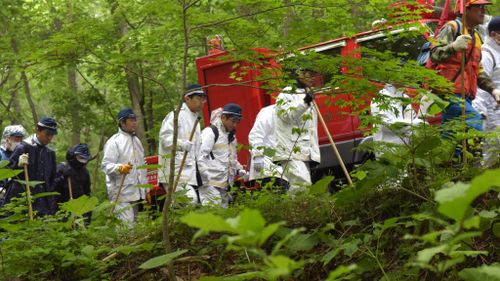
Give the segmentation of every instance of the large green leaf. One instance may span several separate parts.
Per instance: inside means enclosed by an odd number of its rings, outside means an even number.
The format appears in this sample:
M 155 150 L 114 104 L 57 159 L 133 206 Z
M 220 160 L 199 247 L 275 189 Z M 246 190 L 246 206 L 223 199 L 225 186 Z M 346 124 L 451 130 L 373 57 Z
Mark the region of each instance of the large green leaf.
M 180 218 L 180 221 L 192 227 L 199 228 L 200 230 L 208 232 L 211 231 L 221 232 L 226 231 L 231 232 L 233 231 L 233 227 L 227 223 L 224 219 L 219 216 L 209 213 L 190 213 Z
M 354 264 L 352 264 L 348 266 L 341 265 L 339 266 L 334 270 L 330 272 L 328 278 L 325 280 L 330 281 L 340 280 L 339 277 L 341 277 L 341 276 L 351 272 L 357 268 L 358 267 Z
M 24 171 L 20 170 L 4 169 L 0 169 L 0 180 L 2 180 L 14 177 Z
M 44 183 L 44 181 L 28 181 L 29 186 L 32 187 L 36 187 L 36 186 Z M 15 181 L 20 183 L 24 186 L 26 185 L 26 181 L 24 180 L 18 180 L 16 179 Z
M 271 280 L 275 280 L 282 277 L 288 276 L 298 269 L 303 266 L 303 261 L 297 261 L 293 260 L 286 256 L 278 255 L 276 256 L 268 256 L 264 261 L 268 268 L 265 270 L 267 277 L 266 279 Z
M 418 252 L 417 255 L 417 261 L 425 264 L 429 263 L 432 258 L 435 255 L 439 253 L 443 253 L 444 251 L 448 249 L 448 245 L 439 245 L 439 246 L 428 248 L 425 249 Z
M 95 197 L 90 197 L 86 195 L 84 195 L 80 197 L 79 198 L 68 201 L 61 204 L 61 209 L 65 210 L 76 216 L 81 216 L 86 213 L 90 212 L 96 207 L 99 202 L 97 198 Z
M 53 196 L 57 196 L 60 194 L 57 192 L 40 192 L 42 193 L 38 193 L 32 196 L 31 199 L 33 200 L 44 197 Z
M 438 211 L 443 214 L 457 221 L 462 221 L 472 201 L 480 195 L 488 191 L 492 186 L 500 186 L 500 169 L 495 170 L 490 170 L 472 180 L 471 184 L 467 184 L 459 182 L 452 186 L 451 187 L 442 189 L 436 192 L 435 199 L 439 204 Z
M 313 184 L 309 189 L 309 193 L 314 194 L 325 194 L 328 190 L 328 185 L 333 181 L 334 177 L 332 176 L 327 176 L 325 177 Z
M 241 234 L 250 233 L 248 232 L 257 234 L 264 229 L 266 223 L 260 212 L 261 211 L 250 209 L 244 209 L 237 217 L 228 219 L 226 220 L 236 232 Z
M 169 263 L 177 257 L 187 252 L 189 250 L 181 249 L 183 250 L 178 250 L 174 252 L 156 257 L 148 260 L 140 265 L 139 268 L 144 269 L 150 269 L 159 267 L 165 265 Z
M 319 243 L 319 240 L 315 233 L 308 233 L 306 234 L 298 234 L 298 235 L 291 238 L 288 244 L 288 248 L 292 250 L 293 251 L 306 251 L 310 250 Z
M 479 267 L 475 268 L 467 268 L 459 272 L 459 277 L 467 281 L 500 281 L 500 264 L 496 263 L 491 265 L 483 265 Z

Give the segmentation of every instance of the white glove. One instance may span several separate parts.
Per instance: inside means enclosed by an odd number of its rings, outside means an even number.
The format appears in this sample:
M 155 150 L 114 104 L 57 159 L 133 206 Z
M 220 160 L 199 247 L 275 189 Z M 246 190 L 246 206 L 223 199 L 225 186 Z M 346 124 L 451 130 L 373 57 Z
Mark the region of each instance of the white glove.
M 244 169 L 240 169 L 239 171 L 238 169 L 238 176 L 242 177 L 245 180 L 243 181 L 248 181 L 249 177 L 249 173 L 245 170 Z
M 20 167 L 24 167 L 24 166 L 29 164 L 29 157 L 28 153 L 24 153 L 19 156 L 18 162 L 18 166 Z
M 188 140 L 184 141 L 181 145 L 181 147 L 182 151 L 186 152 L 190 152 L 192 148 L 193 144 L 193 142 Z
M 466 34 L 467 35 L 461 35 L 457 37 L 455 41 L 451 44 L 452 48 L 457 52 L 459 51 L 466 50 L 469 42 L 470 40 L 471 42 L 472 38 L 471 36 Z
M 261 171 L 264 167 L 264 158 L 261 156 L 257 156 L 252 159 L 253 164 L 253 168 L 257 173 Z
M 494 89 L 492 92 L 492 94 L 495 99 L 497 103 L 500 103 L 500 89 Z

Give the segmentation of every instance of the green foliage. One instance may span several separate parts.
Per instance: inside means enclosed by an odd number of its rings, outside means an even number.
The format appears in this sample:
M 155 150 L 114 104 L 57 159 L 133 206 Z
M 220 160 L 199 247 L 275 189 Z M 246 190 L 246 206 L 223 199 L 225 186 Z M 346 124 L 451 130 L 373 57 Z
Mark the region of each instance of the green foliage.
M 240 246 L 249 246 L 258 247 L 263 245 L 267 240 L 278 228 L 283 223 L 276 223 L 266 226 L 265 221 L 258 210 L 244 209 L 238 217 L 224 220 L 219 217 L 209 213 L 202 214 L 194 213 L 187 214 L 181 218 L 181 221 L 190 226 L 199 228 L 199 231 L 194 238 L 207 234 L 212 231 L 221 232 L 226 232 L 235 235 L 228 237 L 228 246 L 232 248 L 233 244 Z
M 226 59 L 247 60 L 259 66 L 263 58 L 250 49 L 260 46 L 279 51 L 278 61 L 293 53 L 294 58 L 283 61 L 283 69 L 295 69 L 304 60 L 314 61 L 314 66 L 329 77 L 326 105 L 355 110 L 346 112 L 360 117 L 364 127 L 386 125 L 402 138 L 410 139 L 402 145 L 368 143 L 361 149 L 378 154 L 378 159 L 369 161 L 352 172 L 355 182 L 352 186 L 338 186 L 335 194 L 325 193 L 334 178 L 327 176 L 305 191 L 292 196 L 266 190 L 259 192 L 236 192 L 236 204 L 227 210 L 188 207 L 180 208 L 188 199 L 176 194 L 169 224 L 174 249 L 182 249 L 165 255 L 160 244 L 160 222 L 142 213 L 134 229 L 125 228 L 109 213 L 111 206 L 106 200 L 102 174 L 97 174 L 94 197 L 81 197 L 61 205 L 62 212 L 53 217 L 40 217 L 28 222 L 24 197 L 15 200 L 1 209 L 0 275 L 2 279 L 45 280 L 149 280 L 166 279 L 162 267 L 173 261 L 179 275 L 209 280 L 409 280 L 497 280 L 500 225 L 498 198 L 498 170 L 488 171 L 478 177 L 481 171 L 471 165 L 460 165 L 453 158 L 454 148 L 464 138 L 483 136 L 477 133 L 457 134 L 456 139 L 442 139 L 440 127 L 421 124 L 404 133 L 401 124 L 389 125 L 368 114 L 365 105 L 373 99 L 391 111 L 395 101 L 414 106 L 424 97 L 433 102 L 427 115 L 440 113 L 448 103 L 427 89 L 449 89 L 450 84 L 395 50 L 361 48 L 362 59 L 333 57 L 311 52 L 299 53 L 296 48 L 352 34 L 369 28 L 371 20 L 381 17 L 388 1 L 305 0 L 300 2 L 267 0 L 259 1 L 241 0 L 233 1 L 205 0 L 192 2 L 187 11 L 188 42 L 184 41 L 181 5 L 176 1 L 37 1 L 7 0 L 2 2 L 0 48 L 0 105 L 2 109 L 2 125 L 19 122 L 29 129 L 34 126 L 29 101 L 19 97 L 31 95 L 38 115 L 54 115 L 61 131 L 52 144 L 61 160 L 68 146 L 77 141 L 88 142 L 95 154 L 100 148 L 100 139 L 116 132 L 116 112 L 120 107 L 135 105 L 145 116 L 143 141 L 153 154 L 161 120 L 177 103 L 184 79 L 196 81 L 194 59 L 205 54 L 206 36 L 222 34 L 228 50 L 236 50 Z M 395 100 L 378 94 L 379 87 L 374 82 L 411 86 L 415 92 L 412 98 Z M 271 92 L 292 82 L 292 77 L 266 69 L 260 79 L 273 78 L 265 87 Z M 420 36 L 421 29 L 405 23 L 402 38 L 388 32 L 387 43 Z M 416 18 L 404 8 L 396 17 L 390 17 L 388 24 Z M 0 180 L 22 172 L 2 169 L 8 162 L 0 162 Z M 231 79 L 238 81 L 246 71 L 235 66 Z M 82 215 L 90 211 L 93 215 L 92 224 L 84 225 Z M 190 253 L 189 266 L 176 257 Z M 88 165 L 91 170 L 99 167 L 98 157 Z M 275 151 L 266 148 L 263 153 L 270 157 Z M 182 77 L 184 58 L 186 63 L 186 77 Z M 147 165 L 141 169 L 155 169 L 158 165 Z M 299 128 L 294 128 L 295 136 L 304 132 Z
M 498 177 L 500 170 L 490 170 L 492 171 L 487 171 L 482 175 L 474 179 L 470 184 L 458 183 L 448 188 L 442 189 L 436 192 L 435 200 L 439 203 L 438 211 L 458 222 L 461 222 L 474 199 L 488 191 L 492 187 L 500 187 L 500 178 Z
M 459 275 L 463 280 L 470 281 L 496 281 L 500 280 L 500 265 L 498 264 L 495 264 L 491 265 L 482 265 L 481 267 L 475 268 L 469 268 L 462 270 L 459 274 Z
M 139 268 L 144 269 L 151 269 L 159 267 L 165 265 L 169 263 L 177 257 L 178 257 L 187 252 L 189 250 L 177 250 L 177 251 L 163 255 L 150 259 L 139 266 Z
M 76 199 L 65 202 L 60 206 L 61 210 L 65 210 L 73 215 L 81 217 L 82 216 L 86 213 L 90 212 L 95 209 L 95 208 L 98 204 L 99 203 L 97 198 L 95 197 L 90 197 L 86 195 L 84 195 Z

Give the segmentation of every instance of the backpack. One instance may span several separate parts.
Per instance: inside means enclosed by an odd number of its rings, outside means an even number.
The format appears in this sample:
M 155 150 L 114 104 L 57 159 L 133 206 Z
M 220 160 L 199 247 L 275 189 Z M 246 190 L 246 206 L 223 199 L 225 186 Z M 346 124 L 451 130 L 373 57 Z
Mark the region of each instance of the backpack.
M 430 60 L 430 53 L 432 44 L 428 41 L 426 41 L 421 47 L 418 55 L 417 60 L 418 65 L 422 66 L 426 66 L 428 61 Z M 460 35 L 461 31 L 461 22 L 456 19 L 453 21 L 457 24 L 456 30 L 454 36 L 454 40 Z
M 219 137 L 219 131 L 217 127 L 215 125 L 211 124 L 209 127 L 211 128 L 213 133 L 214 133 L 214 144 L 216 143 Z M 235 137 L 235 131 L 231 132 L 230 131 L 228 138 L 228 144 L 229 144 L 234 141 Z M 212 151 L 211 150 L 210 155 L 213 161 L 214 158 L 215 160 L 215 158 Z

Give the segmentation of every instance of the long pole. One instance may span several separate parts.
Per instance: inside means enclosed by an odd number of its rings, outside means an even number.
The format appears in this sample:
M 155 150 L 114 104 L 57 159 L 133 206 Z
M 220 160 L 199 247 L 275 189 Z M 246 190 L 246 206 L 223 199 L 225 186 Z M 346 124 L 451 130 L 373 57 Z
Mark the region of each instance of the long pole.
M 184 151 L 183 157 L 181 161 L 180 167 L 174 182 L 173 191 L 174 193 L 176 190 L 176 188 L 181 176 L 182 171 L 186 161 L 188 152 L 186 151 Z M 199 116 L 198 116 L 194 124 L 189 137 L 189 141 L 192 141 L 193 138 L 197 128 L 200 118 Z
M 461 69 L 460 68 L 461 76 L 461 87 L 462 109 L 462 121 L 466 130 L 466 104 L 465 81 L 465 76 L 464 78 L 465 68 L 466 50 L 462 50 Z M 467 29 L 466 24 L 466 4 L 465 6 L 466 0 L 461 0 L 462 10 L 462 27 L 461 34 L 466 34 Z M 462 142 L 462 154 L 463 164 L 467 163 L 467 139 L 464 138 Z M 476 46 L 471 46 L 472 49 Z M 472 42 L 476 42 L 473 39 Z M 474 34 L 471 35 L 475 36 Z
M 28 165 L 24 165 L 25 183 L 26 189 L 26 193 L 28 205 L 28 212 L 30 221 L 33 221 L 33 212 L 31 198 L 31 193 L 29 184 L 29 180 Z
M 72 186 L 71 182 L 71 178 L 68 176 L 67 180 L 68 184 L 68 188 L 70 200 L 74 199 L 73 198 Z
M 346 168 L 343 160 L 330 133 L 326 124 L 318 108 L 316 103 L 313 101 L 312 103 L 317 113 L 319 121 L 321 122 L 323 128 L 327 135 L 333 150 L 339 162 L 349 184 L 352 185 L 353 183 L 351 178 Z
M 119 188 L 118 193 L 115 199 L 115 201 L 112 207 L 111 213 L 113 214 L 116 206 L 118 203 L 119 198 L 122 190 L 123 189 L 124 181 L 126 177 L 127 174 L 122 174 Z

